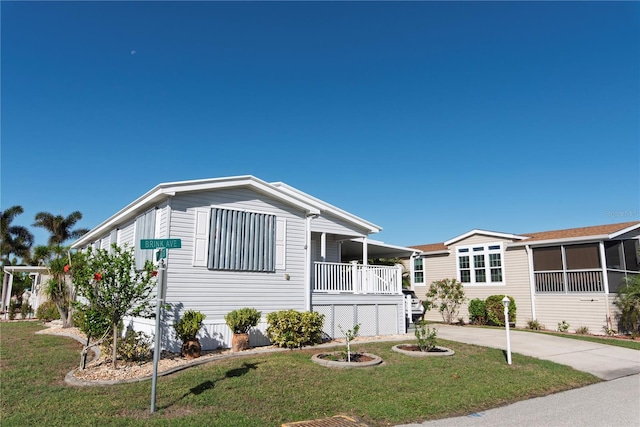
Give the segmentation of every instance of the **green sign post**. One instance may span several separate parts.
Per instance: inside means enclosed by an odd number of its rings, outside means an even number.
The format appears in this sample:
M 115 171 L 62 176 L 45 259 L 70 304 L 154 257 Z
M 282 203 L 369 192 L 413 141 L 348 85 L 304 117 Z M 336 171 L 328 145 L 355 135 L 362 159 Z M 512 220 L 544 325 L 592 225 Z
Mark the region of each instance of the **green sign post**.
M 155 334 L 154 341 L 152 386 L 151 407 L 150 412 L 154 414 L 156 407 L 156 396 L 157 374 L 160 351 L 161 321 L 162 307 L 164 303 L 166 288 L 165 274 L 166 270 L 165 261 L 167 249 L 181 248 L 181 239 L 140 239 L 140 249 L 147 250 L 157 250 L 156 255 L 156 260 L 159 261 L 157 294 Z

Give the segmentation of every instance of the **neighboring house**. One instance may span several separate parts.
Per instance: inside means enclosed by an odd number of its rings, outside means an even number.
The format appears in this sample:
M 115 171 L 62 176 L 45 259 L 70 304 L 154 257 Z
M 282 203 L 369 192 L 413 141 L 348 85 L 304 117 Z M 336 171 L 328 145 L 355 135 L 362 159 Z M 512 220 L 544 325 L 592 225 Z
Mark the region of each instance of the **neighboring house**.
M 503 294 L 512 296 L 517 306 L 517 327 L 525 327 L 528 320 L 536 320 L 549 329 L 554 329 L 564 320 L 570 324 L 572 330 L 586 325 L 592 333 L 603 333 L 603 327 L 616 329 L 616 308 L 613 304 L 617 291 L 629 274 L 640 274 L 639 244 L 640 221 L 518 235 L 480 230 L 473 230 L 445 242 L 413 247 L 422 253 L 411 259 L 414 287 L 419 298 L 424 298 L 429 284 L 436 280 L 453 277 L 463 283 L 467 297 L 484 299 L 490 295 Z M 425 317 L 430 320 L 442 320 L 437 310 L 433 310 Z M 468 321 L 467 303 L 461 309 L 459 316 Z
M 184 311 L 190 309 L 202 311 L 206 316 L 201 341 L 205 349 L 230 346 L 231 334 L 223 318 L 230 310 L 251 306 L 262 312 L 262 320 L 252 337 L 252 344 L 269 344 L 264 334 L 267 313 L 283 309 L 312 310 L 325 314 L 325 333 L 332 337 L 341 336 L 340 327 L 346 330 L 361 322 L 360 335 L 396 334 L 405 332 L 405 309 L 401 288 L 401 267 L 367 265 L 367 259 L 386 257 L 408 257 L 417 251 L 369 240 L 367 235 L 381 231 L 378 226 L 282 183 L 267 183 L 250 175 L 160 184 L 109 218 L 73 244 L 73 249 L 108 248 L 114 243 L 135 248 L 136 259 L 140 268 L 146 259 L 155 260 L 154 251 L 140 249 L 140 239 L 181 238 L 181 248 L 166 250 L 167 281 L 166 302 L 173 307 L 167 314 L 168 325 Z M 135 329 L 153 331 L 153 320 L 133 319 Z M 173 339 L 171 327 L 165 328 L 165 345 L 175 349 L 179 342 Z
M 6 319 L 8 315 L 8 311 L 12 290 L 14 278 L 15 274 L 28 274 L 32 282 L 29 300 L 27 301 L 30 305 L 35 313 L 40 304 L 49 299 L 44 290 L 45 284 L 50 277 L 47 267 L 41 266 L 3 266 L 4 271 L 2 288 L 2 296 L 0 309 L 4 314 Z

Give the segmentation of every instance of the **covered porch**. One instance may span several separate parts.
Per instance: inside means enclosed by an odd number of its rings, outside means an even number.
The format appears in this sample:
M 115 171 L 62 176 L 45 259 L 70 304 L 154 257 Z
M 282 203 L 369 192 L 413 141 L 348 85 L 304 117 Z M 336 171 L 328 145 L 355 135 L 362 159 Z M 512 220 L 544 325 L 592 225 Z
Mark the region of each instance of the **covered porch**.
M 326 244 L 322 245 L 322 235 L 321 238 L 320 257 L 314 257 L 312 279 L 312 293 L 335 293 L 385 295 L 401 295 L 403 267 L 401 263 L 393 265 L 370 265 L 370 260 L 384 259 L 388 260 L 404 258 L 409 258 L 417 253 L 415 249 L 392 245 L 366 238 L 353 238 L 340 240 L 337 256 L 338 262 L 330 262 L 327 257 Z

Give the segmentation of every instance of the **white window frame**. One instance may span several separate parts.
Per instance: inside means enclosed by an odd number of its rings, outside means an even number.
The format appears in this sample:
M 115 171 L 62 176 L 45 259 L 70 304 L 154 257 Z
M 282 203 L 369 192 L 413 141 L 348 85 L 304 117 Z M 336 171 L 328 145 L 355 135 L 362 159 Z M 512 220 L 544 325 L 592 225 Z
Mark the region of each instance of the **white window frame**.
M 456 247 L 456 265 L 457 279 L 465 286 L 505 286 L 505 267 L 504 246 L 502 242 L 487 243 L 459 246 Z M 495 266 L 491 267 L 490 256 L 496 254 L 500 255 L 500 259 L 501 281 L 495 282 L 491 281 L 491 271 Z M 476 269 L 474 256 L 480 255 L 484 256 L 484 266 Z M 485 278 L 485 282 L 480 282 L 476 281 L 476 270 L 484 270 Z M 465 256 L 468 257 L 469 268 L 460 269 L 460 259 Z M 470 275 L 470 281 L 466 282 L 462 282 L 462 270 L 468 270 Z

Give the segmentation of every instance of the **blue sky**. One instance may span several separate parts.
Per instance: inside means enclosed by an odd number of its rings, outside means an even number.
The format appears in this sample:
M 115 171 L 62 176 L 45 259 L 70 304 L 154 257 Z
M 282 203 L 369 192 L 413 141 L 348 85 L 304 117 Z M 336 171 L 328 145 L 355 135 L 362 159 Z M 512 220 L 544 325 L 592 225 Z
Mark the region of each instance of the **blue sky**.
M 267 181 L 282 181 L 383 227 L 383 231 L 371 238 L 402 246 L 444 241 L 475 228 L 518 233 L 640 220 L 640 2 L 47 2 L 2 2 L 1 7 L 1 209 L 19 204 L 26 210 L 14 223 L 30 226 L 37 211 L 66 215 L 78 209 L 85 216 L 78 226 L 92 228 L 160 182 L 250 174 Z M 38 245 L 46 242 L 47 233 L 33 228 Z

